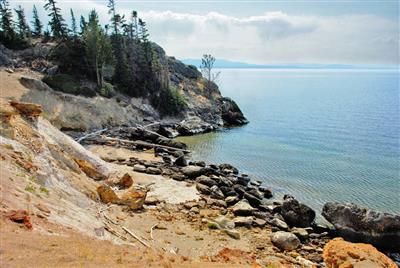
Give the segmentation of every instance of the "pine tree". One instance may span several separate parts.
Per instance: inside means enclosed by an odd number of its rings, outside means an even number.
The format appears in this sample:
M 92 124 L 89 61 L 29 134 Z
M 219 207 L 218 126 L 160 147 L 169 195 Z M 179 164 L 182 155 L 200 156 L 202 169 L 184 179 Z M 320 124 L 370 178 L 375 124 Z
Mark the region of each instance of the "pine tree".
M 135 39 L 138 39 L 138 23 L 137 19 L 138 19 L 137 15 L 137 11 L 132 11 L 132 17 L 133 23 L 134 35 Z
M 72 9 L 71 7 L 70 11 L 71 17 L 71 31 L 74 37 L 78 36 L 77 35 L 77 25 L 73 10 Z
M 67 31 L 64 19 L 60 13 L 60 8 L 56 7 L 56 1 L 54 0 L 46 0 L 47 2 L 44 6 L 45 10 L 49 12 L 48 15 L 50 17 L 50 21 L 49 24 L 51 28 L 52 33 L 55 38 L 65 38 L 67 35 Z
M 40 37 L 42 35 L 43 25 L 39 18 L 37 9 L 35 5 L 33 7 L 33 19 L 31 23 L 33 24 L 33 29 L 32 34 L 36 37 Z
M 103 86 L 103 77 L 104 69 L 106 64 L 112 62 L 112 47 L 109 38 L 105 34 L 103 30 L 99 25 L 98 16 L 95 10 L 92 10 L 89 15 L 89 21 L 86 28 L 84 32 L 83 38 L 85 46 L 86 58 L 90 69 L 95 73 L 97 84 L 100 88 Z
M 1 40 L 6 44 L 11 44 L 15 41 L 16 37 L 16 34 L 13 27 L 13 22 L 11 9 L 9 8 L 9 4 L 7 0 L 0 0 L 0 12 L 1 18 L 0 22 L 1 30 L 0 35 L 1 33 Z
M 24 9 L 19 5 L 17 9 L 14 9 L 17 15 L 17 24 L 16 24 L 18 31 L 19 38 L 23 39 L 28 38 L 32 35 L 31 34 L 30 29 L 25 16 Z
M 118 23 L 117 16 L 115 8 L 115 4 L 114 0 L 109 0 L 107 7 L 109 8 L 108 14 L 111 14 L 111 22 L 114 29 L 114 35 L 117 35 L 118 33 Z
M 80 30 L 80 35 L 83 35 L 87 25 L 87 23 L 84 17 L 84 16 L 81 15 L 80 20 L 80 28 L 81 32 Z

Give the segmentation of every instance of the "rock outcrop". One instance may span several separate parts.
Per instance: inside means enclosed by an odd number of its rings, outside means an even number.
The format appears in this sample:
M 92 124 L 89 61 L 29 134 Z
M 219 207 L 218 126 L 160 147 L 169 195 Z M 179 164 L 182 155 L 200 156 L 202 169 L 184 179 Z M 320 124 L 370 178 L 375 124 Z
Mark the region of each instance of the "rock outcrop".
M 282 250 L 293 250 L 297 248 L 301 244 L 300 241 L 297 237 L 297 236 L 289 232 L 280 231 L 273 233 L 271 236 L 271 240 L 273 244 Z
M 400 249 L 400 216 L 386 213 L 381 213 L 370 209 L 362 208 L 354 204 L 342 204 L 334 202 L 329 202 L 324 205 L 322 214 L 327 220 L 333 224 L 338 235 L 352 242 L 362 242 L 372 244 L 379 248 L 392 249 Z
M 323 255 L 324 260 L 327 268 L 363 267 L 390 268 L 396 268 L 397 266 L 393 261 L 386 256 L 371 245 L 368 244 L 347 242 L 340 238 L 335 238 L 326 244 L 324 248 Z
M 315 217 L 315 211 L 306 205 L 301 203 L 297 200 L 292 197 L 293 196 L 286 195 L 282 204 L 281 209 L 281 214 L 285 220 L 290 226 L 303 227 L 310 227 L 314 221 Z

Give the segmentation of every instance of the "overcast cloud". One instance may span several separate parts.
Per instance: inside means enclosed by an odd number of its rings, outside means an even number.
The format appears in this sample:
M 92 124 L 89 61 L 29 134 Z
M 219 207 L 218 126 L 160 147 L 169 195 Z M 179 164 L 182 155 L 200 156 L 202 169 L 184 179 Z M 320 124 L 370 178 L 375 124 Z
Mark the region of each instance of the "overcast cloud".
M 152 40 L 164 47 L 167 53 L 181 59 L 188 58 L 198 58 L 205 53 L 210 53 L 219 58 L 257 63 L 349 63 L 358 64 L 362 63 L 373 64 L 399 64 L 399 27 L 395 19 L 371 15 L 352 14 L 333 16 L 308 16 L 291 15 L 280 11 L 261 13 L 253 16 L 241 17 L 230 16 L 215 12 L 204 14 L 179 13 L 170 11 L 146 11 L 142 13 L 139 9 L 139 14 L 147 23 Z M 66 18 L 69 18 L 69 8 L 72 7 L 77 14 L 87 14 L 90 9 L 96 8 L 103 23 L 107 23 L 108 19 L 107 8 L 105 4 L 87 1 L 80 4 L 68 2 L 60 4 Z M 22 3 L 28 15 L 31 11 L 32 3 Z M 128 10 L 121 9 L 119 12 L 129 14 Z M 36 4 L 41 8 L 41 1 Z

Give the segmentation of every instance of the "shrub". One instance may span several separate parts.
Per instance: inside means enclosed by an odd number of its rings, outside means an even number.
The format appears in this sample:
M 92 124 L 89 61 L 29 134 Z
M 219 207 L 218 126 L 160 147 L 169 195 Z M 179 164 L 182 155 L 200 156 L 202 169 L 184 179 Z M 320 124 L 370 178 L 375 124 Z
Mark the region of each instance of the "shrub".
M 80 95 L 88 97 L 92 97 L 96 96 L 96 92 L 89 88 L 85 87 L 81 87 L 79 83 L 73 76 L 66 74 L 57 74 L 55 75 L 43 77 L 43 81 L 55 90 L 70 94 L 76 95 Z
M 100 90 L 99 94 L 104 97 L 109 98 L 113 97 L 115 95 L 115 91 L 113 85 L 109 83 L 105 82 L 104 81 L 102 88 Z
M 152 102 L 153 106 L 158 109 L 162 116 L 163 115 L 177 115 L 181 113 L 187 108 L 187 103 L 184 97 L 175 87 L 171 87 L 171 88 L 161 92 L 158 97 L 153 97 Z

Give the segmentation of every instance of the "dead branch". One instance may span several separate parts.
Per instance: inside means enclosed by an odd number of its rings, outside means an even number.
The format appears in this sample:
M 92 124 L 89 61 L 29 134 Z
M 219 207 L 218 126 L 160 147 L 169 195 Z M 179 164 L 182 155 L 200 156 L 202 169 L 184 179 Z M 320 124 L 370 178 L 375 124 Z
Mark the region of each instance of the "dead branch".
M 106 128 L 99 130 L 85 135 L 75 140 L 79 143 L 85 139 L 90 138 L 88 137 L 93 137 L 99 135 L 104 132 L 108 130 L 109 129 Z
M 102 138 L 106 139 L 105 140 L 121 142 L 122 143 L 132 144 L 135 145 L 139 145 L 147 147 L 155 148 L 158 147 L 167 149 L 171 150 L 180 151 L 188 153 L 190 153 L 190 151 L 188 150 L 178 148 L 162 145 L 150 143 L 142 141 L 131 141 L 122 139 L 107 137 L 103 136 Z
M 156 226 L 157 228 L 157 224 L 155 224 L 151 227 L 150 232 L 150 236 L 152 240 L 154 240 L 153 235 L 153 231 Z
M 127 228 L 122 226 L 123 231 L 124 230 L 134 238 L 136 239 L 142 244 L 146 247 L 150 247 L 150 245 L 149 245 L 144 241 L 137 236 L 137 235 L 133 233 L 128 229 Z

